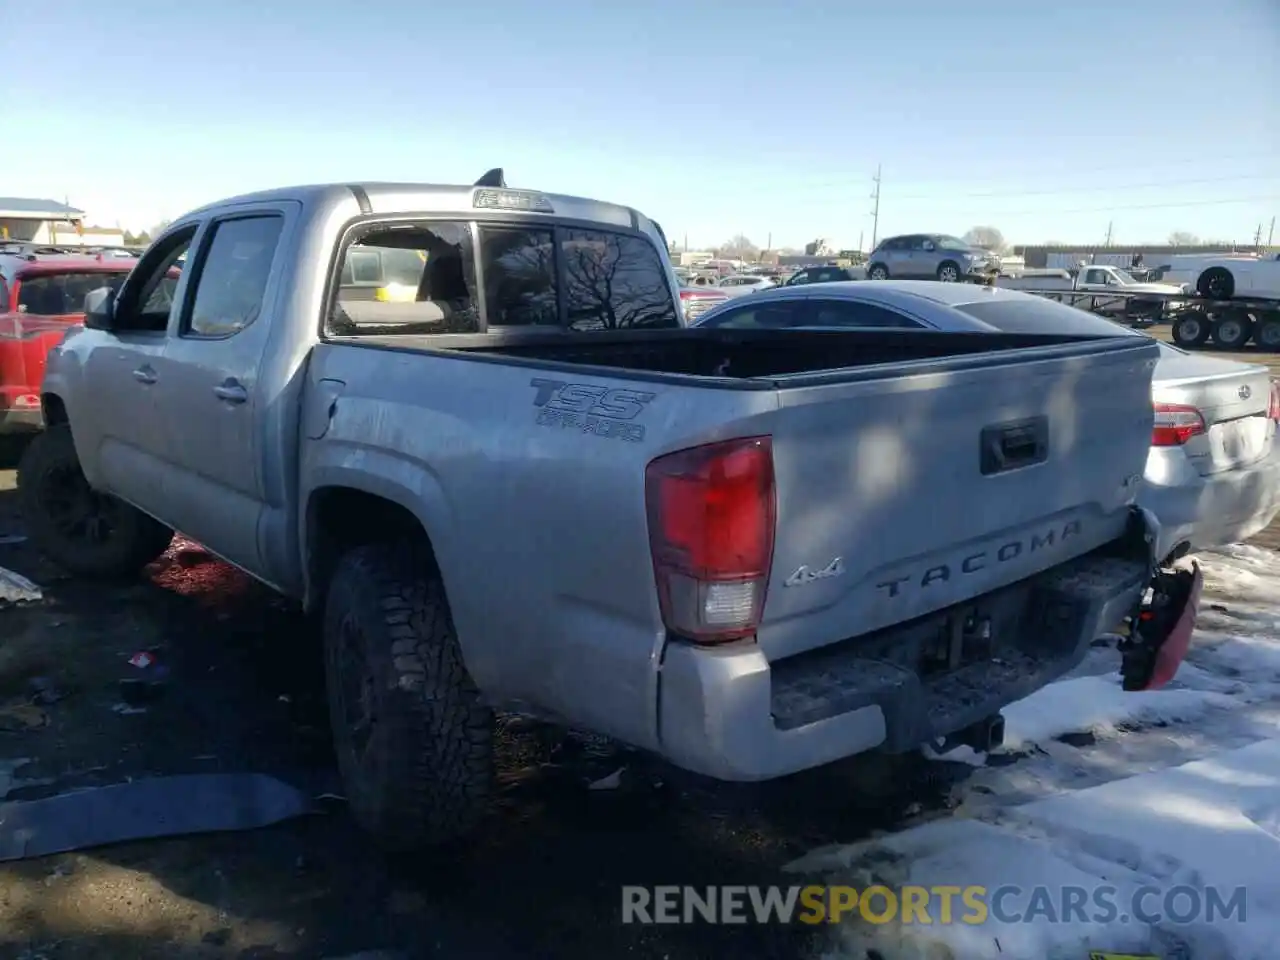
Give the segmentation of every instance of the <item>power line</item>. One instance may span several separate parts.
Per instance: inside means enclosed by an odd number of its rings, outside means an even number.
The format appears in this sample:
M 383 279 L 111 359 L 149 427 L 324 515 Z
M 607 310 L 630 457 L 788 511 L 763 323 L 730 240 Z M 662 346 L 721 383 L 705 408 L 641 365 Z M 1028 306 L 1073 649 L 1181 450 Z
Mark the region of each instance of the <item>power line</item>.
M 1121 183 L 1102 186 L 1078 187 L 1043 190 L 978 192 L 970 193 L 948 193 L 940 197 L 936 195 L 923 195 L 894 197 L 901 200 L 932 200 L 952 198 L 992 198 L 1038 196 L 1054 196 L 1058 195 L 1128 190 L 1150 188 L 1210 184 L 1256 180 L 1280 180 L 1279 175 L 1251 175 L 1158 181 L 1152 181 L 1141 183 Z

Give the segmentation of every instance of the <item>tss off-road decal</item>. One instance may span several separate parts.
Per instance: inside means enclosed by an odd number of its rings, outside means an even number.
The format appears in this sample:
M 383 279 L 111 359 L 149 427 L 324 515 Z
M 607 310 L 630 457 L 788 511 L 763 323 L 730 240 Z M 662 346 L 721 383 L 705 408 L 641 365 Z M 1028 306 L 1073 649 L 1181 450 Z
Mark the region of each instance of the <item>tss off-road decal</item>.
M 538 410 L 536 421 L 538 425 L 571 429 L 601 437 L 636 442 L 644 440 L 645 425 L 632 422 L 655 397 L 656 393 L 588 384 L 579 384 L 542 378 L 533 378 L 530 385 L 537 390 L 533 403 Z

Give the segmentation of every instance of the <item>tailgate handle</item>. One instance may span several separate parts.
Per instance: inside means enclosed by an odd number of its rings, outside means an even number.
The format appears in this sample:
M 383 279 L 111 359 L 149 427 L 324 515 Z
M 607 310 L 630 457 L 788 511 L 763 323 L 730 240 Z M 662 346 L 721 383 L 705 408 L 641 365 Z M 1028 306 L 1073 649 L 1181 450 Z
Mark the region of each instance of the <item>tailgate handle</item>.
M 985 476 L 1046 462 L 1048 454 L 1048 417 L 1041 416 L 1002 424 L 989 425 L 981 431 L 981 473 Z

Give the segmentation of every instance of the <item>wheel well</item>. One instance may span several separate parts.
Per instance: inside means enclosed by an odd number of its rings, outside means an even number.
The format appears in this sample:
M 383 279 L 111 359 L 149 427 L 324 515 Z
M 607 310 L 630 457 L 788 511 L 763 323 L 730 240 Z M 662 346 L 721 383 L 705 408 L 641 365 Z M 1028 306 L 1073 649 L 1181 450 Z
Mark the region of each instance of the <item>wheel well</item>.
M 425 544 L 434 566 L 435 558 L 429 536 L 413 513 L 396 502 L 358 489 L 343 487 L 326 487 L 314 491 L 308 505 L 307 522 L 309 551 L 308 560 L 310 577 L 309 606 L 321 602 L 329 580 L 339 559 L 350 550 L 368 544 L 412 540 Z
M 64 403 L 61 398 L 53 394 L 44 394 L 41 399 L 43 416 L 46 425 L 51 426 L 66 424 L 69 420 Z

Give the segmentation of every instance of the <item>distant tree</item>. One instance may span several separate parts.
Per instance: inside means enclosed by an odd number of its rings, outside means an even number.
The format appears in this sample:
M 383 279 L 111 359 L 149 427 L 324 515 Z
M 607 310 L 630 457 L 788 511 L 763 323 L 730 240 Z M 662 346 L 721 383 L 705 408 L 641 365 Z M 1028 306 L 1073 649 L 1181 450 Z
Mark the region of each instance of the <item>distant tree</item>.
M 1185 231 L 1174 231 L 1169 234 L 1168 243 L 1173 246 L 1190 246 L 1200 244 L 1200 239 L 1196 235 Z
M 1005 240 L 1000 230 L 991 226 L 975 226 L 966 233 L 963 239 L 974 246 L 995 252 L 1002 252 L 1005 247 Z
M 759 248 L 745 235 L 737 234 L 719 248 L 720 255 L 737 259 L 753 259 L 759 252 Z
M 172 220 L 166 219 L 162 219 L 155 225 L 151 227 L 148 231 L 144 231 L 150 237 L 155 237 L 161 234 L 170 224 Z

